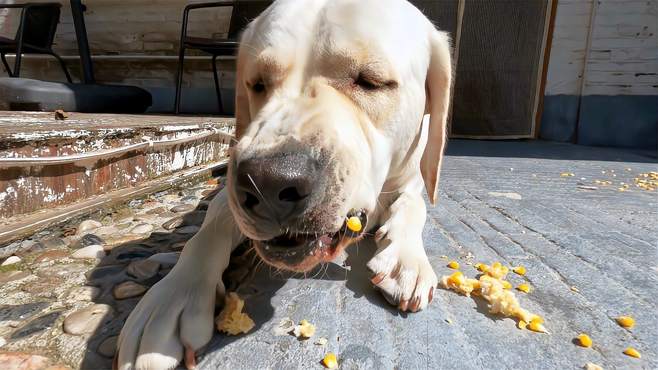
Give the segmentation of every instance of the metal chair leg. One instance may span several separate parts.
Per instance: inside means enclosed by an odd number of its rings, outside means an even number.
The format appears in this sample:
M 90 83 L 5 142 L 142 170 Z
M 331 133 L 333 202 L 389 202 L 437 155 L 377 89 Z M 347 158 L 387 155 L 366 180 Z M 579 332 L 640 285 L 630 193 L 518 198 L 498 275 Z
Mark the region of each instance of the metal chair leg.
M 185 47 L 181 44 L 179 55 L 178 67 L 177 72 L 177 78 L 175 98 L 175 105 L 174 109 L 176 115 L 180 113 L 180 105 L 182 85 L 183 72 L 183 68 L 185 53 Z M 181 42 L 182 44 L 182 39 Z
M 66 65 L 64 61 L 59 55 L 54 52 L 51 51 L 51 55 L 57 59 L 60 64 L 63 71 L 65 75 L 68 82 L 72 84 L 72 80 L 70 75 L 67 69 Z
M 0 56 L 1 59 L 7 72 L 9 77 L 14 77 L 13 74 L 13 73 L 6 59 L 6 57 L 4 53 L 1 53 Z
M 224 112 L 221 96 L 218 73 L 216 63 L 217 55 L 213 55 L 212 60 L 213 71 L 214 81 L 217 99 L 218 99 L 218 104 L 219 114 L 223 114 Z

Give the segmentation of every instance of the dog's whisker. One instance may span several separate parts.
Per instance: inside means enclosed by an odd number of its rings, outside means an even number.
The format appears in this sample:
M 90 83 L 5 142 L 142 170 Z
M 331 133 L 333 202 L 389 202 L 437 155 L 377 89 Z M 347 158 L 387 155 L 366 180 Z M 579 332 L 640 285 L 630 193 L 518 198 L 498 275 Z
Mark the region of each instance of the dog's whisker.
M 276 215 L 277 214 L 275 210 L 267 200 L 267 199 L 260 190 L 250 174 L 248 173 L 247 172 L 247 176 L 254 187 L 254 188 L 258 193 L 263 201 L 274 215 Z M 281 230 L 282 226 L 278 218 L 279 217 L 274 217 Z

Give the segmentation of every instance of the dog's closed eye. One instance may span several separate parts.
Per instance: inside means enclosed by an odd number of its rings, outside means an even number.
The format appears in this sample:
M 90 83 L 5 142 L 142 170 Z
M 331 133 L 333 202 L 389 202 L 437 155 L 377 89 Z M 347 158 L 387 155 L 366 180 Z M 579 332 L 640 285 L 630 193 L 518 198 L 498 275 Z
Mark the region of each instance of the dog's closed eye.
M 396 80 L 389 80 L 383 79 L 376 75 L 370 72 L 366 71 L 365 72 L 361 71 L 354 80 L 354 85 L 364 90 L 371 91 L 380 89 L 385 88 L 396 88 L 398 84 Z

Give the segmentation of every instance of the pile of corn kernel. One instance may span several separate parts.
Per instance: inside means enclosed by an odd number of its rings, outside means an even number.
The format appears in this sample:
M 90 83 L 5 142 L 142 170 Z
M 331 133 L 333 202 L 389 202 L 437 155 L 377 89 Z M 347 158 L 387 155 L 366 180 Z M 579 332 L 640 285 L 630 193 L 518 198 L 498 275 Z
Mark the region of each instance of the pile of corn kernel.
M 466 278 L 461 271 L 457 271 L 450 275 L 442 277 L 441 282 L 444 287 L 465 295 L 470 297 L 471 294 L 480 296 L 487 300 L 489 304 L 489 309 L 491 313 L 498 314 L 508 317 L 518 318 L 518 327 L 521 329 L 528 329 L 535 332 L 548 333 L 547 329 L 543 326 L 543 320 L 539 315 L 533 314 L 521 307 L 515 295 L 511 290 L 512 286 L 505 278 L 509 272 L 509 268 L 498 262 L 495 262 L 490 266 L 480 263 L 473 266 L 483 273 L 478 279 Z M 517 290 L 527 293 L 531 291 L 529 284 L 522 284 L 517 287 Z M 518 266 L 512 269 L 516 273 L 520 275 L 525 275 L 526 269 L 522 266 Z M 459 265 L 455 261 L 451 261 L 448 266 L 456 269 Z
M 635 183 L 636 187 L 649 191 L 653 191 L 658 188 L 658 172 L 652 172 L 644 173 L 639 174 L 638 177 L 634 178 Z

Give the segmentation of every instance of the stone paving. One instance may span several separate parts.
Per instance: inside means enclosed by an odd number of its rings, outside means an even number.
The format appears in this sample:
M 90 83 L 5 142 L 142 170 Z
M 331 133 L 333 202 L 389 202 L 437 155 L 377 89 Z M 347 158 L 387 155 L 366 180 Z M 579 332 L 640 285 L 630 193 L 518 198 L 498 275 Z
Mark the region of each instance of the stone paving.
M 529 294 L 516 292 L 522 305 L 544 317 L 550 335 L 517 329 L 515 321 L 489 314 L 485 302 L 442 289 L 436 291 L 430 308 L 417 314 L 401 314 L 389 306 L 371 286 L 365 264 L 374 251 L 371 240 L 349 248 L 344 260 L 324 266 L 306 276 L 282 273 L 260 264 L 247 248 L 240 248 L 225 276 L 227 287 L 246 299 L 246 309 L 257 325 L 248 335 L 232 337 L 217 334 L 199 359 L 199 369 L 295 369 L 322 368 L 320 361 L 327 352 L 335 352 L 343 369 L 443 368 L 448 369 L 579 369 L 592 362 L 606 369 L 658 369 L 657 315 L 658 273 L 658 192 L 636 187 L 634 178 L 658 169 L 655 158 L 628 151 L 543 143 L 497 143 L 452 141 L 442 174 L 440 204 L 430 209 L 424 237 L 429 258 L 439 276 L 453 272 L 446 265 L 449 260 L 459 261 L 464 274 L 472 278 L 478 273 L 472 264 L 499 261 L 508 266 L 526 266 L 526 276 L 510 275 L 509 280 L 515 286 L 525 281 L 533 288 Z M 197 231 L 217 181 L 209 181 L 136 200 L 116 211 L 46 232 L 0 249 L 0 369 L 109 369 L 120 326 L 143 293 L 170 270 L 186 240 Z M 314 338 L 302 341 L 289 334 L 292 325 L 305 318 L 318 327 Z M 618 326 L 614 319 L 622 314 L 634 316 L 637 325 L 630 330 Z M 591 349 L 577 346 L 573 339 L 580 333 L 588 333 L 595 343 Z M 628 345 L 640 350 L 641 360 L 621 353 Z

